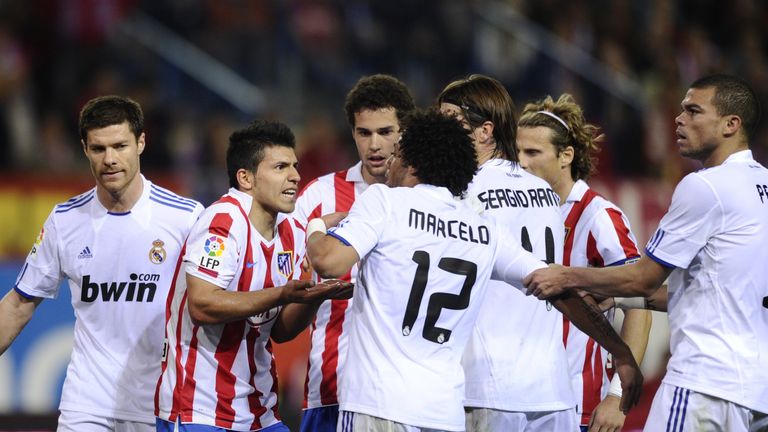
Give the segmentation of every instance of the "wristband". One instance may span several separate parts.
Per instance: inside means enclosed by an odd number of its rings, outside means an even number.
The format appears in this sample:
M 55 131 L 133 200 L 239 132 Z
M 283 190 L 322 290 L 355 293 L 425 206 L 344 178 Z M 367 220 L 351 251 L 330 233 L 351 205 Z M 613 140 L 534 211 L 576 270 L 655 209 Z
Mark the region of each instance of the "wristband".
M 645 305 L 646 297 L 615 297 L 614 300 L 616 307 L 623 310 L 630 309 L 645 309 Z
M 318 232 L 325 234 L 327 233 L 327 227 L 323 219 L 319 218 L 314 218 L 308 222 L 306 231 L 306 235 L 307 239 L 310 238 L 313 233 Z
M 616 373 L 611 380 L 608 390 L 608 395 L 612 395 L 621 398 L 622 396 L 622 391 L 621 382 L 618 374 Z

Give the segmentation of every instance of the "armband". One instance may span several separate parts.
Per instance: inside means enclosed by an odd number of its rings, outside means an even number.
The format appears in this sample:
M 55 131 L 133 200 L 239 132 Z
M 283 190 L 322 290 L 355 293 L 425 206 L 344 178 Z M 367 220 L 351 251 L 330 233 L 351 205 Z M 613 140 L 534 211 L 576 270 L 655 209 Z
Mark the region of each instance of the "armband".
M 611 379 L 610 384 L 608 390 L 608 394 L 621 398 L 622 396 L 622 391 L 621 382 L 618 374 L 614 374 L 613 378 Z
M 325 223 L 322 218 L 314 218 L 308 222 L 306 231 L 306 235 L 307 239 L 310 238 L 313 233 L 318 232 L 325 234 L 327 233 L 327 227 Z
M 630 309 L 645 309 L 646 305 L 646 297 L 615 297 L 614 300 L 615 306 L 623 310 Z

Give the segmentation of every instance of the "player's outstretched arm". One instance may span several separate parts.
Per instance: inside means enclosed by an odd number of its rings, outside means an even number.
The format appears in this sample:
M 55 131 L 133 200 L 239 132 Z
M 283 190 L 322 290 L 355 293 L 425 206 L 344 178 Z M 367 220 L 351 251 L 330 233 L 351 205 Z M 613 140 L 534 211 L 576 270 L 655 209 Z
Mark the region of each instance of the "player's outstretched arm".
M 578 288 L 605 297 L 616 297 L 651 296 L 662 284 L 674 268 L 664 266 L 643 255 L 638 262 L 631 265 L 600 268 L 574 267 L 565 267 L 553 264 L 547 268 L 537 270 L 525 277 L 523 283 L 528 289 L 528 293 L 542 299 L 557 295 L 568 289 Z
M 0 356 L 4 353 L 10 345 L 15 339 L 31 318 L 36 308 L 41 302 L 43 298 L 36 298 L 28 299 L 18 293 L 15 289 L 11 289 L 0 302 Z
M 236 292 L 228 291 L 207 281 L 188 274 L 186 278 L 187 282 L 188 308 L 193 323 L 197 325 L 211 325 L 224 323 L 247 318 L 256 314 L 263 313 L 277 306 L 289 303 L 297 297 L 294 292 L 312 287 L 314 283 L 310 281 L 290 280 L 285 286 L 248 292 Z
M 353 293 L 353 284 L 342 280 L 332 279 L 320 282 L 310 288 L 294 289 L 296 297 L 293 302 L 286 305 L 280 313 L 274 326 L 271 331 L 271 338 L 278 343 L 282 343 L 293 339 L 311 323 L 321 303 L 326 300 L 347 299 L 351 298 Z
M 625 413 L 638 402 L 642 387 L 643 377 L 630 349 L 615 331 L 604 315 L 595 304 L 589 304 L 574 291 L 567 291 L 558 296 L 548 300 L 559 310 L 577 327 L 595 340 L 612 354 L 616 365 L 616 370 L 620 377 L 622 386 L 621 411 Z

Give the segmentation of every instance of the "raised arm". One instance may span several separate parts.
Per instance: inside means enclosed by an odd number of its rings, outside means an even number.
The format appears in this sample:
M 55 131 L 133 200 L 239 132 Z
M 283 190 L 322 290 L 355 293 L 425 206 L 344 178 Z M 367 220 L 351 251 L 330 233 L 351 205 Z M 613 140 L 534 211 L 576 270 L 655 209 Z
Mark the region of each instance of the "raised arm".
M 334 213 L 311 220 L 307 227 L 307 256 L 314 270 L 323 278 L 337 278 L 347 273 L 360 258 L 356 250 L 332 235 L 326 234 L 326 226 L 335 226 L 344 215 L 343 213 Z
M 18 293 L 15 289 L 11 289 L 0 302 L 0 356 L 4 353 L 10 345 L 15 339 L 31 318 L 37 306 L 41 303 L 42 299 L 37 297 L 27 298 Z

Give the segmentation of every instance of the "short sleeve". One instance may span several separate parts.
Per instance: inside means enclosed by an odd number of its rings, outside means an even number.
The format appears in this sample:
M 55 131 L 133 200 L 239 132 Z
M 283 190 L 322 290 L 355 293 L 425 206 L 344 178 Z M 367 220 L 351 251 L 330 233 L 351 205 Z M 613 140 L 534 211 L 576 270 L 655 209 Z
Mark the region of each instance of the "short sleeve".
M 242 215 L 232 212 L 225 211 L 226 206 L 222 205 L 203 212 L 193 227 L 188 238 L 184 260 L 186 273 L 226 289 L 238 272 L 241 264 L 239 258 L 245 251 L 247 247 L 247 229 L 244 224 Z
M 360 258 L 365 257 L 377 244 L 385 228 L 389 206 L 389 201 L 384 191 L 387 186 L 377 184 L 369 187 L 365 192 L 360 195 L 352 206 L 348 215 L 335 227 L 328 230 L 328 234 L 334 236 L 345 244 L 354 248 Z
M 531 253 L 522 248 L 516 240 L 514 236 L 507 228 L 501 227 L 496 227 L 499 234 L 496 257 L 493 268 L 491 279 L 503 281 L 520 289 L 521 291 L 526 292 L 522 282 L 525 277 L 536 269 L 544 268 L 548 265 Z
M 722 206 L 712 186 L 700 175 L 695 172 L 685 177 L 676 187 L 669 210 L 660 221 L 659 226 L 654 234 L 646 245 L 646 252 L 650 258 L 668 267 L 686 268 L 715 232 L 721 228 L 723 216 Z
M 15 284 L 15 289 L 24 297 L 57 298 L 59 289 L 63 276 L 61 272 L 61 263 L 58 248 L 58 240 L 53 211 L 48 217 L 35 241 Z
M 636 260 L 639 256 L 636 240 L 630 228 L 629 221 L 621 211 L 612 207 L 607 207 L 596 213 L 590 228 L 591 237 L 588 241 L 588 249 L 593 249 L 601 262 L 601 266 L 621 265 Z

